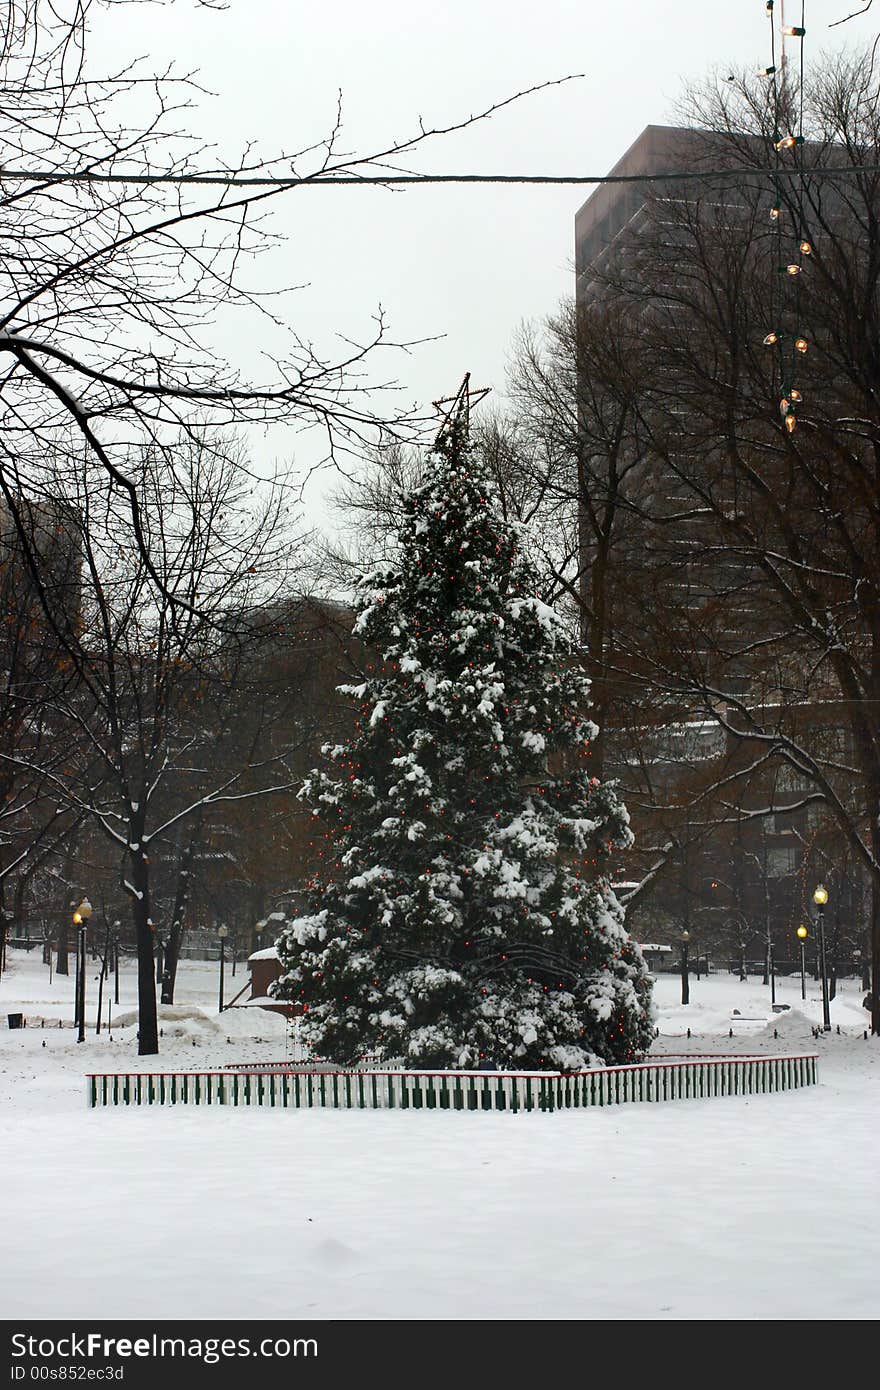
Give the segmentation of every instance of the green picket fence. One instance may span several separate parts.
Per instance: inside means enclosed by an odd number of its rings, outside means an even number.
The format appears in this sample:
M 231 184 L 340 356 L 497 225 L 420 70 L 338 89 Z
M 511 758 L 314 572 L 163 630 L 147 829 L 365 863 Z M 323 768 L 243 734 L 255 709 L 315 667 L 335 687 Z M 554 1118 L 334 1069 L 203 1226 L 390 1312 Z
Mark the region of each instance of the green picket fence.
M 298 1072 L 273 1070 L 92 1074 L 87 1077 L 89 1106 L 194 1105 L 265 1105 L 282 1108 L 425 1109 L 519 1111 L 549 1111 L 636 1102 L 653 1102 L 775 1092 L 811 1085 L 817 1082 L 817 1053 L 797 1056 L 738 1058 L 709 1058 L 598 1069 L 572 1074 L 553 1073 L 356 1071 Z

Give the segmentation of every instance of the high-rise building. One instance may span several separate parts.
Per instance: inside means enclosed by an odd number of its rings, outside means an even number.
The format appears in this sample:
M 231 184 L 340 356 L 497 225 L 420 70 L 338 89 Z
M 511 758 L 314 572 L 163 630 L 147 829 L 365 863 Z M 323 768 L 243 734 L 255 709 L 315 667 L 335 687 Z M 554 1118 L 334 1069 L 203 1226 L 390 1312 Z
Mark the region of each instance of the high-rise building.
M 575 222 L 576 296 L 581 303 L 596 289 L 597 273 L 601 270 L 624 232 L 637 230 L 645 215 L 647 196 L 652 187 L 662 188 L 640 180 L 636 182 L 605 183 L 598 186 L 577 212 Z M 664 173 L 679 169 L 704 153 L 707 138 L 704 133 L 685 128 L 648 125 L 609 172 L 609 177 L 623 180 L 630 177 Z M 676 185 L 663 181 L 662 190 L 664 196 L 672 196 Z
M 808 777 L 769 757 L 762 771 L 739 784 L 736 779 L 749 757 L 706 707 L 711 686 L 759 711 L 765 727 L 798 732 L 822 758 L 846 763 L 847 719 L 832 692 L 813 687 L 822 700 L 787 695 L 776 670 L 750 655 L 763 635 L 754 601 L 754 556 L 723 552 L 709 516 L 705 536 L 694 518 L 696 492 L 651 449 L 647 430 L 643 457 L 637 439 L 622 445 L 631 511 L 626 520 L 625 566 L 641 570 L 644 582 L 626 585 L 636 606 L 673 599 L 685 617 L 676 634 L 688 633 L 696 666 L 702 665 L 705 687 L 671 677 L 652 710 L 615 697 L 615 681 L 637 664 L 639 642 L 629 650 L 614 650 L 616 634 L 609 624 L 610 659 L 603 713 L 604 771 L 628 787 L 638 847 L 672 838 L 679 841 L 656 880 L 658 890 L 643 897 L 644 922 L 636 916 L 636 934 L 655 933 L 663 920 L 706 936 L 749 939 L 752 957 L 758 940 L 778 940 L 778 952 L 794 957 L 797 943 L 786 934 L 803 910 L 803 875 L 811 845 L 823 831 L 821 802 L 787 813 L 776 810 L 815 792 Z M 675 346 L 678 250 L 684 274 L 689 246 L 703 227 L 720 230 L 720 242 L 749 223 L 760 181 L 746 178 L 749 155 L 765 142 L 741 136 L 737 148 L 704 130 L 648 125 L 609 172 L 613 181 L 598 186 L 575 217 L 576 303 L 583 311 L 611 312 L 617 298 L 635 329 L 662 321 L 660 340 Z M 589 525 L 580 526 L 583 612 L 589 611 L 596 541 Z M 699 798 L 702 785 L 729 778 L 727 816 L 714 815 Z M 864 898 L 864 877 L 856 867 L 841 884 L 840 900 L 854 919 Z M 598 488 L 597 496 L 582 499 L 581 511 L 599 512 L 605 478 L 584 465 L 582 486 Z M 705 481 L 717 492 L 729 485 L 708 443 Z M 832 187 L 824 195 L 827 214 L 842 226 L 846 206 Z M 652 855 L 639 862 L 621 867 L 628 881 L 651 868 Z M 642 673 L 649 687 L 651 653 L 642 645 Z M 726 174 L 742 157 L 743 179 Z M 809 672 L 803 670 L 801 688 L 810 689 Z M 679 526 L 668 522 L 677 515 L 690 517 Z M 829 160 L 828 151 L 814 154 L 819 163 Z

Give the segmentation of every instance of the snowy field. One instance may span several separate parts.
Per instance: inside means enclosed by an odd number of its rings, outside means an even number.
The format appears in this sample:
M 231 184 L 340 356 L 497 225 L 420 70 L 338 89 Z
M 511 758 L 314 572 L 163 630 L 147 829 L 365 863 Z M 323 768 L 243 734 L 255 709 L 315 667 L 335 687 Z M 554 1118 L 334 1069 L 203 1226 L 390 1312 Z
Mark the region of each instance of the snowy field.
M 880 1234 L 875 1158 L 880 1138 L 880 1040 L 863 1038 L 868 1019 L 857 980 L 844 980 L 832 1005 L 832 1033 L 811 1036 L 822 1015 L 819 988 L 811 979 L 802 1005 L 799 976 L 777 982 L 777 999 L 791 1010 L 772 1014 L 769 988 L 722 973 L 691 981 L 691 1004 L 682 1008 L 677 976 L 659 976 L 656 987 L 659 1030 L 653 1054 L 818 1051 L 820 1085 L 791 1093 L 540 1114 L 165 1109 L 126 1111 L 86 1109 L 84 1075 L 88 1070 L 202 1068 L 285 1057 L 285 1026 L 277 1016 L 251 1008 L 217 1013 L 217 963 L 183 963 L 176 1016 L 165 1010 L 160 1058 L 138 1060 L 130 1011 L 136 987 L 133 964 L 126 966 L 112 1035 L 94 1033 L 95 984 L 89 976 L 89 1031 L 82 1045 L 71 1027 L 73 979 L 50 975 L 37 954 L 12 950 L 0 987 L 0 1098 L 3 1106 L 4 1244 L 0 1294 L 5 1318 L 326 1319 L 875 1319 L 874 1258 Z M 8 1030 L 7 1013 L 19 1011 L 47 1025 Z M 227 983 L 227 998 L 245 981 L 240 972 Z

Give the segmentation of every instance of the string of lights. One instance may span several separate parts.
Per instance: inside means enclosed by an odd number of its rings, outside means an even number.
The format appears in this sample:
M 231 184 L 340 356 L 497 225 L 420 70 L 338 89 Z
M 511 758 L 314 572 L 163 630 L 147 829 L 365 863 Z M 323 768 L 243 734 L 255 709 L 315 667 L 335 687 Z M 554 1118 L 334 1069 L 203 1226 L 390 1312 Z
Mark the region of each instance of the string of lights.
M 768 77 L 772 82 L 773 128 L 773 198 L 769 215 L 775 234 L 772 240 L 774 271 L 771 281 L 770 308 L 774 325 L 762 341 L 777 350 L 776 386 L 779 390 L 779 408 L 787 433 L 792 434 L 797 426 L 796 406 L 804 399 L 795 382 L 800 359 L 808 351 L 809 341 L 801 330 L 801 275 L 813 250 L 805 221 L 803 145 L 805 0 L 801 0 L 800 25 L 780 25 L 780 62 L 777 66 L 774 0 L 764 0 L 765 11 L 770 23 L 771 63 L 758 74 Z M 785 122 L 796 129 L 783 130 L 783 97 L 786 109 L 791 107 L 791 86 L 785 49 L 786 37 L 799 42 L 798 78 L 795 107 L 797 120 Z M 786 211 L 783 206 L 781 179 L 786 172 L 794 181 Z M 776 294 L 777 275 L 794 287 L 789 311 L 786 293 Z M 783 320 L 794 322 L 794 331 L 784 331 Z M 784 161 L 790 153 L 792 162 L 787 170 Z M 785 250 L 792 237 L 795 245 Z

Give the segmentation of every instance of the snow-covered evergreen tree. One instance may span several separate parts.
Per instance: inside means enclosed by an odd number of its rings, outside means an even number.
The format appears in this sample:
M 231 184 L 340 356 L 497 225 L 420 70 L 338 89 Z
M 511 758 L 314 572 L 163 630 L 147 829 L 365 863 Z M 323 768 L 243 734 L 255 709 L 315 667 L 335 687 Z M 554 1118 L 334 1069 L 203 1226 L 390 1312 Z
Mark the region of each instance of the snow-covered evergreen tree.
M 465 412 L 460 408 L 439 434 L 426 480 L 407 500 L 396 560 L 362 577 L 355 633 L 382 657 L 377 673 L 359 686 L 341 688 L 359 703 L 360 719 L 349 743 L 326 749 L 330 770 L 311 773 L 303 792 L 330 833 L 328 863 L 310 913 L 288 922 L 277 946 L 283 969 L 277 992 L 304 1006 L 303 1034 L 317 1054 L 346 1065 L 368 1052 L 415 1067 L 477 1067 L 483 1059 L 504 1068 L 577 1069 L 596 1061 L 621 1062 L 641 1057 L 653 1036 L 650 983 L 640 951 L 628 937 L 607 876 L 611 853 L 631 843 L 627 814 L 614 789 L 589 775 L 589 746 L 597 731 L 585 716 L 589 691 L 562 619 L 536 596 L 536 579 L 521 554 L 517 530 L 504 521 L 468 444 Z

